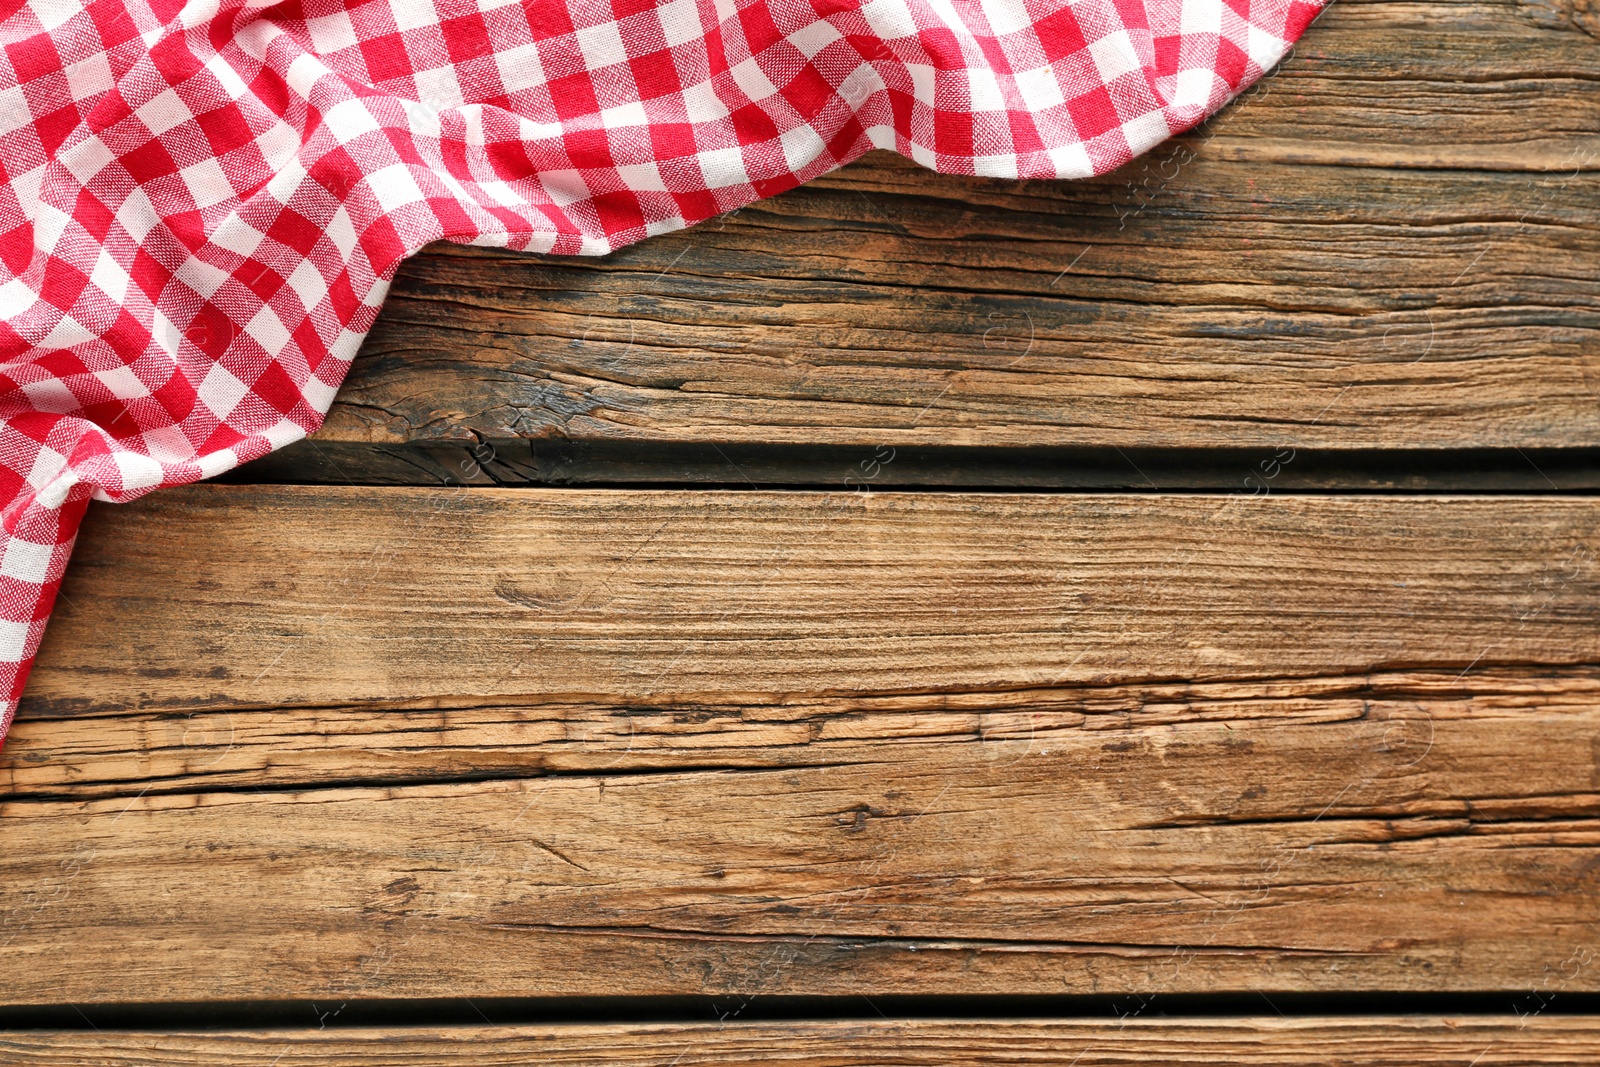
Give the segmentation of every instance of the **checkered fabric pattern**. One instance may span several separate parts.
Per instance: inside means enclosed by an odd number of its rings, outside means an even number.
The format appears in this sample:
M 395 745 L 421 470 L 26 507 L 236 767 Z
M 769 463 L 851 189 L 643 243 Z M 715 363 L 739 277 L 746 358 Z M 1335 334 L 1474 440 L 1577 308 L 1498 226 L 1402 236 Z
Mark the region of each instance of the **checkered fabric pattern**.
M 0 732 L 12 717 L 89 498 L 114 501 L 217 474 L 301 437 L 319 426 L 401 259 L 435 239 L 553 253 L 599 254 L 786 190 L 879 147 L 945 172 L 1006 177 L 1073 178 L 1106 171 L 1204 118 L 1277 61 L 1317 12 L 1322 0 L 129 0 L 11 0 L 0 23 Z

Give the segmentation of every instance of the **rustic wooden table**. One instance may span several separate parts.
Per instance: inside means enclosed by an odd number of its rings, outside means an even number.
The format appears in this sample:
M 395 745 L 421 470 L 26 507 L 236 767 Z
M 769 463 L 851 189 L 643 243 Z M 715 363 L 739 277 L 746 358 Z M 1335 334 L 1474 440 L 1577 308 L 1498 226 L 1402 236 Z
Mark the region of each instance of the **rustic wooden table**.
M 0 774 L 0 1062 L 33 1064 L 930 1063 L 1574 1064 L 1600 1061 L 1600 291 L 1600 16 L 1581 0 L 1338 0 L 1284 66 L 1210 124 L 1103 180 L 1024 184 L 939 177 L 883 155 L 735 215 L 598 260 L 557 260 L 439 245 L 407 264 L 322 433 L 227 479 L 92 511 Z

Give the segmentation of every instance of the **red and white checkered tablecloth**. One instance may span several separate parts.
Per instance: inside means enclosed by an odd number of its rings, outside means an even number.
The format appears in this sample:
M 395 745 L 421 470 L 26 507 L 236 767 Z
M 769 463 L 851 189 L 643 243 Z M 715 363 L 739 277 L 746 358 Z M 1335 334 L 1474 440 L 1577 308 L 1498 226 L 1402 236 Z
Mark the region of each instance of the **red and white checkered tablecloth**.
M 235 0 L 8 0 L 0 24 L 0 733 L 14 712 L 89 498 L 125 502 L 154 488 L 207 478 L 304 436 L 320 424 L 401 260 L 434 239 L 552 253 L 597 255 L 778 193 L 880 147 L 942 171 L 1002 177 L 1073 178 L 1107 171 L 1204 118 L 1278 61 L 1320 8 L 1318 0 Z

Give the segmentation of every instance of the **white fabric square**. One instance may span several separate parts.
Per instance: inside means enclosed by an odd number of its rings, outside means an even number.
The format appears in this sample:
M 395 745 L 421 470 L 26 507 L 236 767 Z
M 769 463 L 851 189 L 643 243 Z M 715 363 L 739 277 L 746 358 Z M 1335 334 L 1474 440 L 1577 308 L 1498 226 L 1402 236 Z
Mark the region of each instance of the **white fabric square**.
M 160 221 L 153 206 L 141 189 L 133 189 L 116 212 L 115 220 L 133 241 L 141 241 Z
M 1015 76 L 1015 84 L 1024 104 L 1030 111 L 1041 112 L 1061 105 L 1065 102 L 1059 80 L 1051 67 L 1042 67 L 1019 73 Z
M 116 159 L 115 155 L 99 137 L 87 137 L 81 142 L 69 148 L 58 157 L 60 164 L 80 183 L 87 185 Z
M 220 420 L 226 420 L 249 390 L 248 386 L 219 363 L 212 365 L 197 389 L 199 400 Z
M 581 173 L 575 169 L 549 171 L 539 175 L 539 184 L 554 203 L 564 207 L 588 198 L 590 193 Z
M 187 187 L 197 208 L 205 209 L 232 199 L 237 195 L 220 161 L 215 158 L 207 158 L 185 168 L 178 173 Z
M 1224 6 L 1221 0 L 1185 0 L 1180 6 L 1180 16 L 1179 31 L 1183 34 L 1217 33 L 1221 31 Z
M 646 191 L 667 192 L 667 187 L 658 167 L 653 162 L 644 164 L 617 166 L 617 173 L 627 188 L 636 192 Z
M 1142 115 L 1122 124 L 1121 131 L 1128 144 L 1130 151 L 1136 154 L 1142 153 L 1170 136 L 1172 132 L 1163 112 L 1159 111 Z
M 406 164 L 394 164 L 369 176 L 366 182 L 385 212 L 391 212 L 400 207 L 423 201 L 423 195 Z
M 673 48 L 701 39 L 705 33 L 697 0 L 671 0 L 656 7 L 656 15 L 660 22 L 667 46 Z
M 1088 47 L 1102 82 L 1107 84 L 1124 75 L 1142 68 L 1131 38 L 1124 29 L 1090 42 Z
M 1018 157 L 1014 154 L 992 154 L 994 155 L 978 156 L 973 157 L 974 171 L 978 176 L 1015 179 L 1018 175 Z
M 17 318 L 34 306 L 38 298 L 32 287 L 22 280 L 14 278 L 0 285 L 0 319 L 12 320 Z
M 360 42 L 347 11 L 338 9 L 327 15 L 305 20 L 305 26 L 315 51 L 324 54 L 356 46 Z
M 444 66 L 428 70 L 416 72 L 413 76 L 421 103 L 425 104 L 434 114 L 426 116 L 427 122 L 419 128 L 428 130 L 437 137 L 438 125 L 437 111 L 459 107 L 466 101 L 454 67 Z M 413 117 L 416 109 L 406 108 L 408 117 Z M 413 129 L 418 129 L 420 124 L 412 122 Z
M 300 263 L 287 279 L 287 283 L 299 297 L 304 308 L 310 310 L 316 308 L 328 291 L 327 285 L 319 269 L 309 259 Z
M 56 378 L 45 378 L 22 384 L 19 388 L 34 408 L 39 411 L 64 413 L 75 410 L 78 405 L 77 398 L 64 382 Z M 47 337 L 40 347 L 45 350 L 58 349 L 64 345 L 51 342 Z
M 697 158 L 707 187 L 712 189 L 749 184 L 749 178 L 745 168 L 743 153 L 739 147 L 706 151 L 700 152 Z
M 29 485 L 36 491 L 41 490 L 58 476 L 66 466 L 66 457 L 45 445 L 41 445 L 25 477 Z
M 767 77 L 759 64 L 753 57 L 745 60 L 731 68 L 730 74 L 739 87 L 752 101 L 759 102 L 769 98 L 777 93 L 777 88 Z
M 649 118 L 642 103 L 636 101 L 628 104 L 603 110 L 600 114 L 601 124 L 609 129 L 643 126 L 649 125 Z
M 391 0 L 390 9 L 398 29 L 402 31 L 418 29 L 438 24 L 439 18 L 438 13 L 431 0 Z
M 544 84 L 546 80 L 537 43 L 530 42 L 494 55 L 503 88 L 509 93 L 516 92 Z
M 362 135 L 381 128 L 362 98 L 353 98 L 339 103 L 323 112 L 323 120 L 327 128 L 341 144 L 349 144 Z
M 138 399 L 150 395 L 150 390 L 132 369 L 128 365 L 94 372 L 97 379 L 119 400 Z
M 111 455 L 120 475 L 120 489 L 125 492 L 153 487 L 160 484 L 163 476 L 162 465 L 151 457 L 134 452 L 124 450 L 115 452 Z
M 809 59 L 813 58 L 829 45 L 843 38 L 831 22 L 819 21 L 808 25 L 788 37 L 788 42 Z
M 1262 69 L 1269 67 L 1280 58 L 1288 44 L 1283 39 L 1250 23 L 1246 28 L 1244 49 L 1254 63 Z
M 282 352 L 289 339 L 290 334 L 270 304 L 263 304 L 258 311 L 244 327 L 245 332 L 255 339 L 270 354 L 275 355 Z
M 576 30 L 576 37 L 587 67 L 592 71 L 628 61 L 628 53 L 623 41 L 618 24 L 614 21 L 606 21 L 594 26 Z
M 708 81 L 685 87 L 681 95 L 688 121 L 695 124 L 710 124 L 727 117 L 730 112 L 710 81 Z
M 23 658 L 29 635 L 30 625 L 0 618 L 0 659 L 15 661 Z
M 0 575 L 13 579 L 40 584 L 46 580 L 51 559 L 56 547 L 52 545 L 41 545 L 17 538 L 7 538 L 4 543 L 4 552 L 0 559 Z
M 236 467 L 239 462 L 239 456 L 230 448 L 225 448 L 214 452 L 201 455 L 196 461 L 202 478 L 212 478 Z
M 169 88 L 159 93 L 149 101 L 135 110 L 135 114 L 154 136 L 159 136 L 191 119 L 193 115 L 182 97 L 175 91 Z
M 1005 109 L 1005 100 L 998 80 L 994 72 L 987 68 L 975 68 L 966 70 L 969 106 L 972 112 L 986 112 L 1001 111 Z
M 339 252 L 342 260 L 346 261 L 350 259 L 358 241 L 358 236 L 348 210 L 341 206 L 334 214 L 332 218 L 324 229 L 324 234 Z
M 75 99 L 90 99 L 111 88 L 114 83 L 113 73 L 108 56 L 104 53 L 94 53 L 88 57 L 67 67 L 65 72 L 70 92 Z
M 869 0 L 860 7 L 860 13 L 877 36 L 889 40 L 915 35 L 917 31 L 916 23 L 905 0 Z
M 1174 107 L 1204 107 L 1209 104 L 1214 93 L 1222 84 L 1213 71 L 1203 68 L 1189 68 L 1179 72 L 1176 79 L 1176 88 L 1172 102 Z
M 1024 0 L 981 0 L 982 9 L 990 30 L 997 35 L 1004 35 L 1013 33 L 1030 26 L 1032 21 Z
M 781 138 L 781 143 L 786 165 L 792 171 L 798 171 L 808 166 L 817 159 L 824 149 L 824 143 L 814 129 L 807 125 L 800 125 L 786 132 Z
M 212 234 L 210 241 L 212 245 L 235 253 L 242 257 L 248 258 L 255 252 L 264 236 L 261 232 L 252 227 L 236 214 L 225 219 Z
M 30 109 L 25 92 L 19 84 L 0 89 L 0 135 L 7 134 L 32 126 L 36 120 Z

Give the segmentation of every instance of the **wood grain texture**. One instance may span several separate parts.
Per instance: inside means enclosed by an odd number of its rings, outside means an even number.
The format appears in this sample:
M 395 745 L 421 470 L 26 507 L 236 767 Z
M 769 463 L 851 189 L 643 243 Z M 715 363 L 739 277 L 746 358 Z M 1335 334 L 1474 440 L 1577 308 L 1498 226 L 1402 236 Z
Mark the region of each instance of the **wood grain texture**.
M 1578 1064 L 1600 1059 L 1600 1020 L 1544 1014 L 1552 997 L 1600 990 L 1600 502 L 1593 499 L 339 490 L 208 487 L 93 512 L 0 773 L 0 999 L 11 1005 L 625 995 L 1512 991 L 1531 1014 L 1513 1018 L 908 1021 L 447 1027 L 318 1031 L 0 1033 L 0 1060 L 22 1064 L 568 1063 L 1009 1064 Z M 1422 453 L 1600 448 L 1600 55 L 1591 0 L 1339 0 L 1281 69 L 1203 129 L 1096 182 L 1013 184 L 937 177 L 884 155 L 739 214 L 596 261 L 562 261 L 434 245 L 406 267 L 322 434 L 278 463 L 336 479 L 502 481 L 570 476 L 598 453 L 552 454 L 546 446 L 627 446 L 636 467 L 661 472 L 660 445 L 698 446 L 686 469 L 746 472 L 739 446 L 855 448 L 838 480 L 856 490 L 914 477 L 879 448 L 1039 448 L 1039 486 L 1104 484 L 1047 470 L 1077 448 L 1100 464 L 1156 450 L 1248 450 L 1235 486 L 1300 450 Z M 1580 462 L 1560 469 L 1551 490 L 1592 485 Z M 1446 484 L 1386 469 L 1360 485 Z M 1307 462 L 1270 487 L 1323 484 Z
M 775 703 L 811 696 L 1018 690 L 1059 685 L 1349 674 L 1396 666 L 1574 665 L 1600 663 L 1600 573 L 1593 544 L 1600 503 L 1590 498 L 1445 498 L 691 492 L 196 486 L 92 511 L 23 702 L 31 715 L 357 704 L 474 704 L 513 697 L 648 704 L 685 699 Z
M 726 1063 L 780 1064 L 786 1067 L 864 1067 L 893 1064 L 939 1067 L 1034 1064 L 1044 1067 L 1121 1067 L 1132 1062 L 1182 1067 L 1297 1067 L 1312 1063 L 1359 1067 L 1535 1067 L 1590 1065 L 1600 1053 L 1600 1026 L 1594 1018 L 1546 1016 L 1517 1021 L 1479 1018 L 1395 1018 L 1134 1020 L 1121 1024 L 1085 1020 L 949 1022 L 934 1021 L 700 1025 L 644 1025 L 252 1031 L 205 1033 L 137 1032 L 68 1032 L 0 1033 L 0 1054 L 17 1067 L 177 1067 L 221 1063 L 247 1067 L 356 1067 L 471 1064 L 480 1067 L 540 1064 L 633 1067 L 716 1067 Z
M 1558 11 L 1530 4 L 1445 0 L 1333 4 L 1282 70 L 1203 129 L 1102 180 L 1014 183 L 941 177 L 884 154 L 733 216 L 594 260 L 565 260 L 434 245 L 406 265 L 318 440 L 380 444 L 525 438 L 659 442 L 1330 448 L 1595 447 L 1600 433 L 1600 62 L 1592 38 Z M 364 477 L 359 454 L 344 468 Z
M 1600 591 L 1591 547 L 1600 500 L 1510 498 L 1290 498 L 253 489 L 207 486 L 95 511 L 6 761 L 0 962 L 12 1003 L 565 995 L 620 994 L 1066 993 L 1599 988 L 1600 858 Z
M 1158 745 L 1175 730 L 1250 731 L 1270 724 L 1312 728 L 1292 758 L 1316 762 L 1325 751 L 1404 761 L 1421 754 L 1441 724 L 1470 716 L 1479 726 L 1442 728 L 1499 730 L 1501 721 L 1528 717 L 1541 728 L 1587 731 L 1600 700 L 1600 677 L 1593 668 L 1475 667 L 1469 671 L 1375 671 L 1355 675 L 1198 683 L 1164 682 L 962 692 L 939 689 L 936 675 L 924 694 L 793 697 L 774 703 L 697 700 L 575 703 L 511 697 L 483 705 L 427 707 L 242 708 L 192 711 L 122 711 L 55 718 L 20 716 L 0 758 L 0 799 L 97 799 L 224 790 L 279 790 L 336 785 L 459 782 L 493 777 L 859 766 L 920 759 L 1007 760 L 1063 744 L 1130 774 L 1139 744 Z M 1585 751 L 1581 744 L 1567 749 L 1578 762 L 1550 765 L 1559 779 L 1584 788 Z M 1237 766 L 1212 768 L 1227 779 L 1256 774 L 1247 744 L 1234 753 Z M 1319 811 L 1335 794 L 1307 798 Z
M 1584 706 L 1502 712 L 1418 701 L 1390 718 L 1216 720 L 1100 731 L 1064 729 L 962 744 L 880 738 L 873 761 L 793 767 L 611 771 L 422 785 L 343 786 L 6 802 L 0 872 L 8 899 L 0 955 L 11 1003 L 675 994 L 995 994 L 1524 989 L 1596 990 L 1600 792 L 1595 780 L 1596 706 Z

